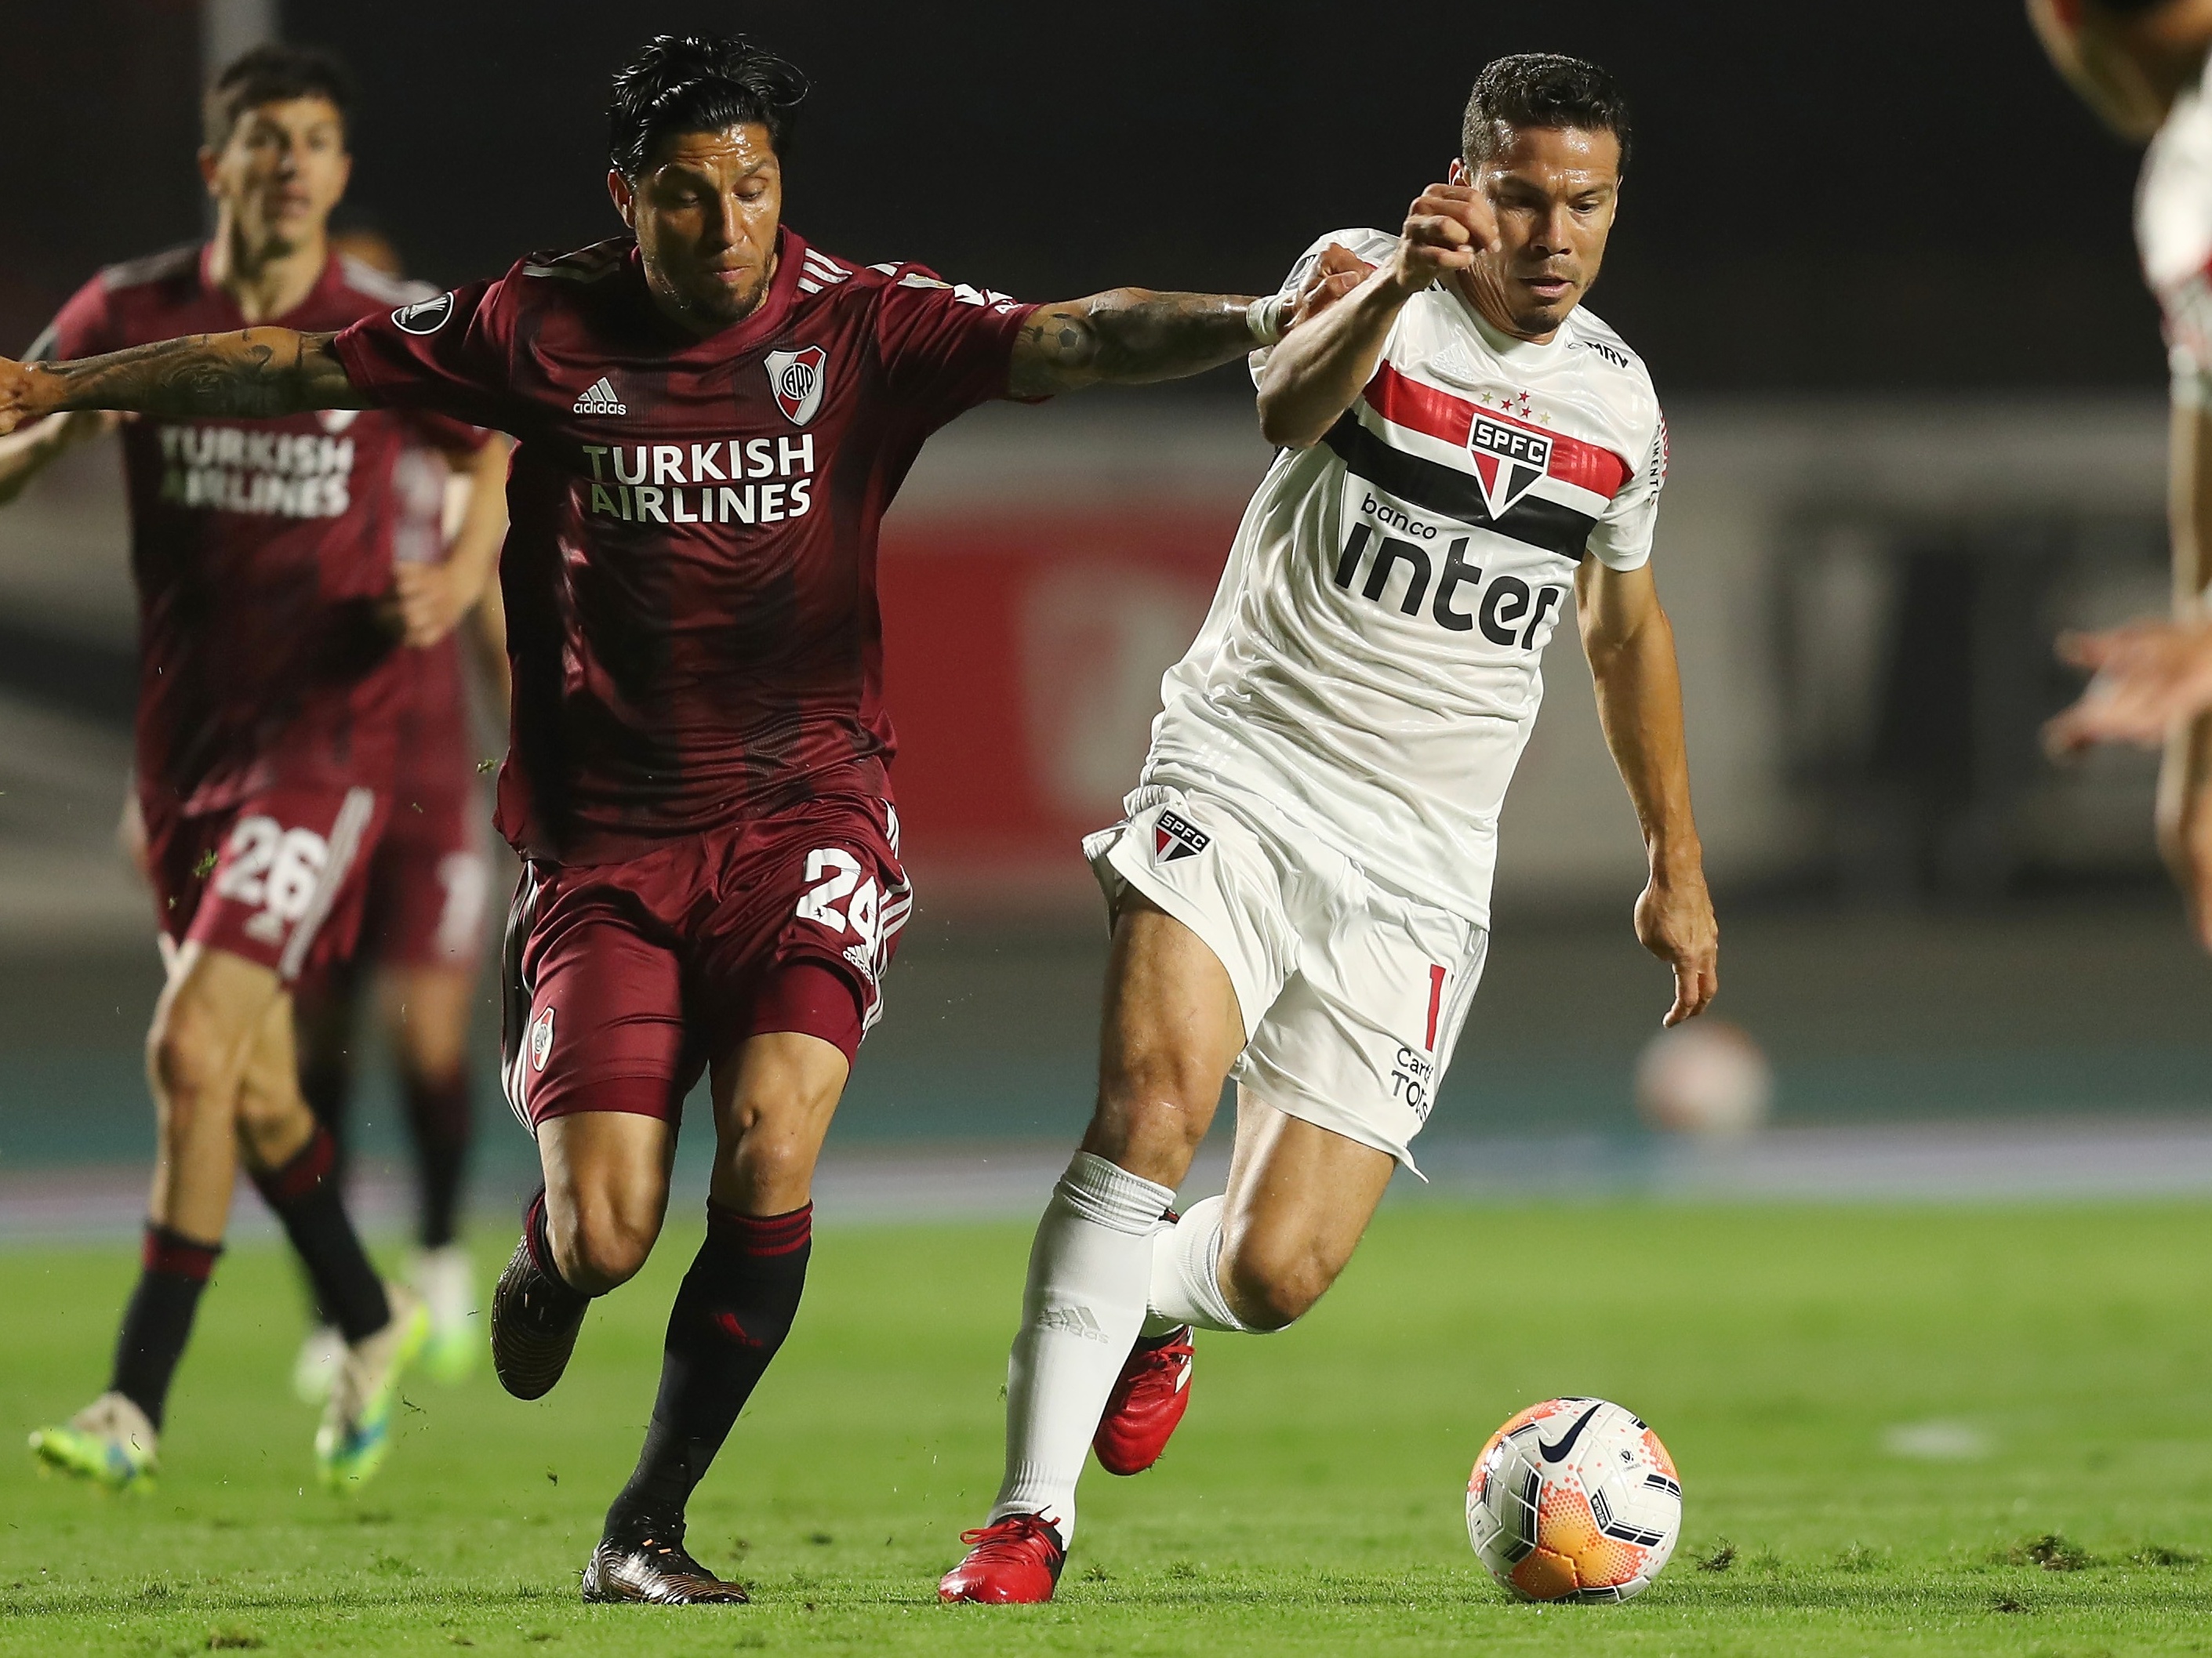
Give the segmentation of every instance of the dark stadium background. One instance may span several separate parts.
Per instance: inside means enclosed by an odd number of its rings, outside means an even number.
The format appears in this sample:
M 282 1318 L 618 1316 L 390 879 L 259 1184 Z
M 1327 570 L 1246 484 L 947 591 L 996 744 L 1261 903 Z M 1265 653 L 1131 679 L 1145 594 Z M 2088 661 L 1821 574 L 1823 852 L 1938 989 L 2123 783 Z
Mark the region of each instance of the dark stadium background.
M 456 281 L 501 270 L 521 250 L 607 234 L 602 113 L 607 74 L 654 28 L 747 28 L 805 67 L 817 84 L 791 173 L 789 216 L 818 243 L 866 258 L 913 258 L 1018 295 L 1047 297 L 1131 281 L 1242 290 L 1275 281 L 1312 228 L 1390 221 L 1451 155 L 1472 68 L 1510 50 L 1564 50 L 1622 66 L 1638 118 L 1633 180 L 1602 303 L 1670 392 L 2150 386 L 2160 373 L 2153 310 L 2134 276 L 2126 225 L 2133 156 L 2096 130 L 2045 67 L 2012 0 L 1797 8 L 1729 0 L 1678 8 L 1627 0 L 1540 6 L 1154 3 L 1069 12 L 982 0 L 956 6 L 285 0 L 286 34 L 340 49 L 362 85 L 354 198 L 422 270 Z M 77 0 L 9 7 L 3 46 L 21 185 L 0 200 L 0 323 L 25 338 L 91 267 L 195 234 L 198 8 L 182 0 Z
M 1780 1121 L 1809 1134 L 1879 1123 L 1899 1147 L 1998 1147 L 2030 1181 L 2101 1145 L 2158 1145 L 2111 1178 L 2212 1183 L 2199 1114 L 2212 1090 L 2212 973 L 2186 939 L 2152 851 L 2147 761 L 2124 755 L 2060 777 L 2033 752 L 2034 725 L 2068 693 L 2046 657 L 2054 627 L 2159 603 L 2161 349 L 2129 237 L 2134 155 L 2096 130 L 2047 71 L 2011 0 L 1802 8 L 1747 3 L 1012 6 L 289 2 L 274 11 L 286 37 L 337 48 L 361 82 L 349 222 L 382 230 L 418 274 L 448 282 L 496 272 L 523 251 L 609 234 L 601 115 L 607 73 L 653 28 L 745 27 L 799 62 L 817 82 L 788 172 L 787 219 L 841 254 L 922 259 L 956 278 L 1042 299 L 1126 282 L 1247 291 L 1270 286 L 1313 234 L 1344 223 L 1390 224 L 1449 156 L 1473 70 L 1506 50 L 1567 50 L 1621 65 L 1637 109 L 1636 158 L 1598 308 L 1646 355 L 1676 421 L 1661 579 L 1684 628 L 1695 762 L 1726 931 L 1721 1007 L 1773 1055 Z M 149 1151 L 137 1048 L 157 979 L 146 931 L 107 850 L 128 707 L 130 644 L 109 463 L 88 459 L 0 516 L 0 1206 Z M 1492 965 L 1425 1159 L 1465 1179 L 1589 1185 L 1673 1166 L 1632 1128 L 1629 1076 L 1664 1001 L 1663 976 L 1629 938 L 1633 828 L 1595 750 L 1571 641 L 1551 658 L 1553 708 L 1507 821 Z M 850 1153 L 909 1139 L 1062 1144 L 1085 1111 L 1101 939 L 1064 823 L 1022 853 L 1057 860 L 1017 895 L 991 890 L 994 849 L 916 827 L 924 900 L 837 1136 Z M 0 340 L 19 347 L 94 269 L 197 234 L 201 8 L 177 0 L 9 6 L 0 42 L 12 133 L 0 217 Z M 889 572 L 954 558 L 979 604 L 1066 542 L 1156 557 L 1182 605 L 1211 579 L 1257 451 L 1234 369 L 1180 389 L 962 424 L 896 523 Z M 905 647 L 903 791 L 978 801 L 995 774 L 973 726 L 1020 722 L 999 699 L 963 703 L 946 642 Z M 504 1199 L 530 1155 L 486 1087 L 487 1164 Z M 1144 456 L 1225 456 L 1177 476 L 1164 518 L 1145 518 Z M 1841 594 L 1864 598 L 1864 648 L 1823 652 Z M 1543 824 L 1595 820 L 1606 854 L 1561 853 Z M 1005 512 L 1018 548 L 994 564 L 963 537 Z M 1138 456 L 1135 488 L 1097 456 Z

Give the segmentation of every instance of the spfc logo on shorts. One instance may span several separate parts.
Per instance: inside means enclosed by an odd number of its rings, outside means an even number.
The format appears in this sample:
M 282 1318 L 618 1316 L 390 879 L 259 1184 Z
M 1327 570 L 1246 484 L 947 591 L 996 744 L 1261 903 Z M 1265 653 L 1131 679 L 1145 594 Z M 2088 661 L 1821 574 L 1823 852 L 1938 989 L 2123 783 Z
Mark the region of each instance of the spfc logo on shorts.
M 550 1005 L 543 1010 L 531 1025 L 529 1034 L 529 1055 L 533 1072 L 543 1072 L 546 1066 L 553 1041 L 555 1024 L 555 1010 Z
M 812 418 L 819 405 L 826 374 L 826 348 L 811 344 L 795 351 L 773 351 L 767 354 L 765 365 L 777 405 L 795 425 L 804 426 Z
M 1485 506 L 1492 520 L 1502 518 L 1522 500 L 1547 474 L 1553 450 L 1551 436 L 1501 422 L 1477 412 L 1473 417 L 1468 443 Z
M 1170 809 L 1162 812 L 1156 823 L 1154 833 L 1154 855 L 1156 863 L 1165 863 L 1194 856 L 1205 850 L 1212 837 Z

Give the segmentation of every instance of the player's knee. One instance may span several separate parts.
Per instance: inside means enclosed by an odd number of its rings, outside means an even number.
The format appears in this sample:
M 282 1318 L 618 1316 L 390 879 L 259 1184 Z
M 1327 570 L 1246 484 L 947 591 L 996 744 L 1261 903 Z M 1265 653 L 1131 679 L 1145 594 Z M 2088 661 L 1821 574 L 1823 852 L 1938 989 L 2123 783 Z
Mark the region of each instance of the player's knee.
M 603 1295 L 627 1282 L 642 1268 L 657 1237 L 658 1220 L 625 1213 L 613 1205 L 582 1206 L 569 1226 L 552 1225 L 548 1236 L 562 1277 L 573 1287 L 589 1295 Z
M 198 1124 L 213 1109 L 228 1118 L 230 1102 L 226 1096 L 234 1086 L 235 1038 L 207 1008 L 181 997 L 165 1006 L 148 1037 L 148 1063 L 167 1125 L 180 1132 Z
M 1120 1153 L 1152 1151 L 1194 1152 L 1208 1130 L 1218 1093 L 1218 1079 L 1202 1081 L 1170 1066 L 1121 1074 L 1103 1087 L 1087 1148 L 1120 1161 Z
M 1220 1267 L 1224 1289 L 1240 1320 L 1254 1329 L 1271 1332 L 1285 1328 L 1309 1312 L 1329 1288 L 1334 1275 L 1326 1262 L 1307 1249 L 1275 1249 L 1240 1243 L 1224 1249 Z

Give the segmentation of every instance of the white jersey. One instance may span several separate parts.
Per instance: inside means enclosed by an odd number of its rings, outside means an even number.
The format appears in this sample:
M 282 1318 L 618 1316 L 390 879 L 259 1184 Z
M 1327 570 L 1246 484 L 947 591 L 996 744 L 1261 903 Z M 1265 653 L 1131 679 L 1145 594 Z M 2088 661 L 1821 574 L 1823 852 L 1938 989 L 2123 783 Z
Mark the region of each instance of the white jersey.
M 1547 343 L 1521 342 L 1492 330 L 1449 286 L 1439 284 L 1409 301 L 1389 333 L 1376 375 L 1320 445 L 1278 455 L 1244 514 L 1211 610 L 1188 654 L 1165 675 L 1145 782 L 1249 796 L 1281 807 L 1385 886 L 1486 926 L 1499 807 L 1541 701 L 1540 653 L 1566 611 L 1577 564 L 1586 553 L 1621 571 L 1646 562 L 1666 465 L 1665 427 L 1644 366 L 1601 320 L 1577 309 Z M 1285 291 L 1292 293 L 1322 247 L 1334 240 L 1372 263 L 1389 257 L 1397 238 L 1372 229 L 1324 236 L 1296 265 Z
M 2136 232 L 2145 279 L 2161 306 L 2176 400 L 2193 408 L 2212 404 L 2212 91 L 2203 82 L 2181 94 L 2148 149 L 2139 179 L 2136 206 Z M 2212 59 L 2208 59 L 2207 77 L 2212 79 Z

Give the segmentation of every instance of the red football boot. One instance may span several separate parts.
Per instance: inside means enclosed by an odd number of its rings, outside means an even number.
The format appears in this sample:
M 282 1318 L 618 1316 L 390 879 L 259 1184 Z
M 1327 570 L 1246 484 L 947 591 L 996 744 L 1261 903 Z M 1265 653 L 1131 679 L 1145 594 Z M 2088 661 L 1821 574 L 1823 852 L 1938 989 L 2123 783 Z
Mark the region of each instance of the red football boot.
M 1033 1604 L 1051 1600 L 1066 1557 L 1057 1530 L 1040 1515 L 1016 1515 L 981 1528 L 962 1533 L 961 1541 L 971 1546 L 962 1562 L 942 1577 L 938 1587 L 940 1601 L 997 1604 Z
M 1111 1474 L 1127 1476 L 1146 1471 L 1156 1463 L 1186 1411 L 1194 1352 L 1189 1327 L 1185 1325 L 1161 1338 L 1139 1342 L 1133 1349 L 1111 1392 L 1092 1443 L 1098 1462 Z

